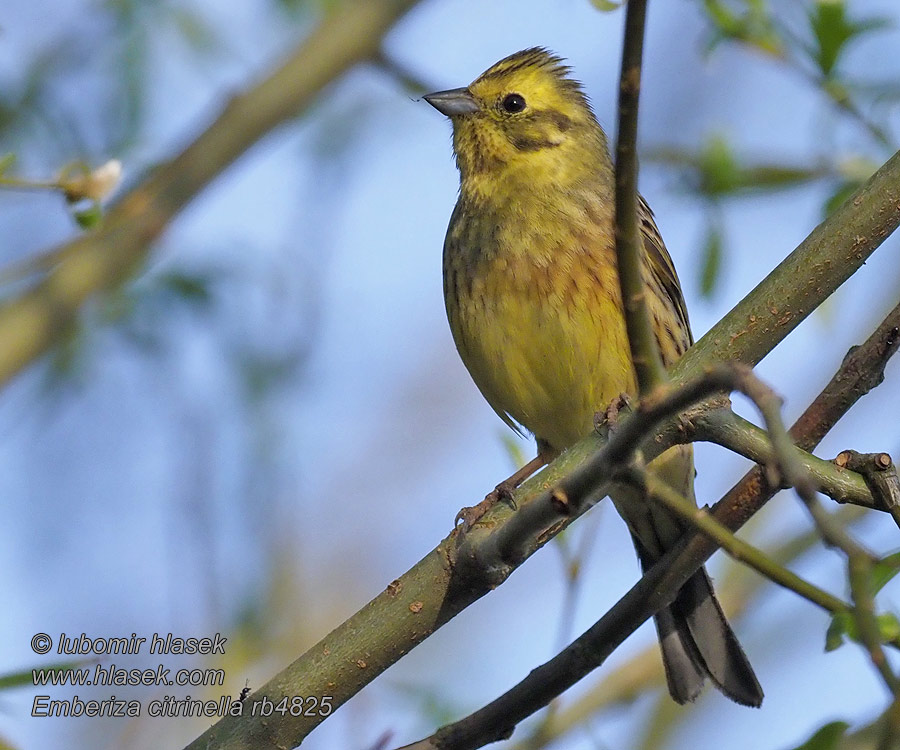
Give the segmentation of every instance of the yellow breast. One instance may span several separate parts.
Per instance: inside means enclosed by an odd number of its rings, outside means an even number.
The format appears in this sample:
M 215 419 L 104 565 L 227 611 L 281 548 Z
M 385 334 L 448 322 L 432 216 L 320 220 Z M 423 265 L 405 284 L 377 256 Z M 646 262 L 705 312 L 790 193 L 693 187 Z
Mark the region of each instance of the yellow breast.
M 558 451 L 590 433 L 595 414 L 621 393 L 633 391 L 634 381 L 614 264 L 610 217 L 584 208 L 578 217 L 541 216 L 539 221 L 494 222 L 484 212 L 474 228 L 454 214 L 444 252 L 445 297 L 451 329 L 462 359 L 485 398 L 507 422 L 516 421 Z

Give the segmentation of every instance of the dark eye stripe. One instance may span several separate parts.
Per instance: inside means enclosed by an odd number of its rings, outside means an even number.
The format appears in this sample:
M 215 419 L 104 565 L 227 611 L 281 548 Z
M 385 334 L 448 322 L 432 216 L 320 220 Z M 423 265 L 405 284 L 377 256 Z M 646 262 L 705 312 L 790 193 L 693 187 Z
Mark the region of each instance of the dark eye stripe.
M 556 147 L 560 145 L 559 141 L 538 137 L 518 136 L 514 136 L 509 139 L 513 146 L 519 151 L 536 151 L 545 148 Z
M 545 117 L 555 124 L 560 132 L 567 132 L 572 126 L 572 120 L 564 114 L 560 112 L 552 110 L 548 110 L 540 113 L 540 116 Z

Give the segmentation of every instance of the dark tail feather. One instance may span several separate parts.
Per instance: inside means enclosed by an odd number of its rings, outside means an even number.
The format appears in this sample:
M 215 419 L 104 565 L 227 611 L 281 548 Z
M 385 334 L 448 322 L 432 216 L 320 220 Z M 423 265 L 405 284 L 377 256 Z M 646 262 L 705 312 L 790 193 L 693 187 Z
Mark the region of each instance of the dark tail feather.
M 666 679 L 671 697 L 679 704 L 691 702 L 697 697 L 702 689 L 707 673 L 684 621 L 679 619 L 671 606 L 657 612 L 654 619 L 657 629 Z
M 709 577 L 702 567 L 684 585 L 672 603 L 655 616 L 669 690 L 674 700 L 682 704 L 694 700 L 701 691 L 705 678 L 709 677 L 723 694 L 740 704 L 756 707 L 762 703 L 763 692 L 749 663 L 716 600 Z M 642 567 L 646 571 L 682 536 L 684 526 L 679 519 L 666 510 L 651 503 L 638 492 L 620 488 L 611 498 L 631 531 Z M 691 446 L 673 447 L 651 462 L 650 466 L 654 474 L 682 492 L 685 497 L 693 499 L 693 464 Z
M 693 701 L 699 694 L 707 676 L 730 699 L 742 705 L 760 707 L 764 694 L 750 664 L 720 607 L 705 569 L 701 568 L 684 585 L 673 603 L 659 612 L 655 617 L 669 692 L 675 701 L 682 704 Z M 644 568 L 649 567 L 653 561 L 641 542 L 635 537 L 635 545 Z
M 748 660 L 724 615 L 713 591 L 711 582 L 705 570 L 702 568 L 692 576 L 681 590 L 672 606 L 677 622 L 683 623 L 686 629 L 679 629 L 682 639 L 690 640 L 697 651 L 710 678 L 723 693 L 737 703 L 753 707 L 760 707 L 763 697 L 763 691 Z

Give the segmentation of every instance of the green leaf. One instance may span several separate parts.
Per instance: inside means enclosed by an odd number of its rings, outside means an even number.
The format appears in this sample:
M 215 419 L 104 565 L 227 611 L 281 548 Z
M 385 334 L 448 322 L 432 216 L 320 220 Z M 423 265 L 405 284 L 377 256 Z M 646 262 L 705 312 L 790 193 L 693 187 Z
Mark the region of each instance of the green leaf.
M 0 175 L 4 174 L 14 163 L 16 160 L 16 156 L 13 152 L 9 152 L 0 157 Z
M 665 147 L 655 149 L 646 154 L 648 159 L 679 169 L 697 194 L 704 197 L 716 199 L 733 196 L 748 192 L 772 192 L 790 189 L 828 178 L 833 178 L 834 168 L 826 163 L 794 166 L 771 162 L 762 162 L 742 164 L 735 155 L 727 139 L 720 135 L 713 134 L 707 138 L 700 150 L 694 153 L 679 148 Z M 842 168 L 841 175 L 848 179 Z M 873 169 L 864 179 L 871 175 Z
M 703 194 L 715 196 L 733 192 L 740 181 L 739 177 L 740 169 L 729 143 L 726 138 L 720 135 L 713 135 L 707 140 L 699 157 L 700 181 L 700 189 Z
M 842 721 L 835 721 L 827 724 L 819 729 L 805 742 L 793 750 L 836 750 L 840 747 L 840 742 L 850 725 Z
M 721 0 L 703 0 L 708 19 L 712 25 L 713 30 L 705 51 L 710 52 L 723 41 L 732 41 L 740 43 L 771 56 L 780 57 L 784 55 L 783 44 L 764 0 L 745 0 L 735 5 L 743 5 L 742 11 L 735 11 Z
M 211 301 L 212 296 L 209 286 L 209 279 L 201 275 L 174 271 L 161 275 L 158 281 L 163 290 L 173 294 L 181 300 L 194 304 L 204 306 Z
M 846 9 L 843 2 L 824 2 L 820 0 L 815 5 L 809 16 L 810 26 L 817 45 L 814 55 L 815 60 L 824 76 L 829 77 L 833 70 L 844 46 L 853 37 L 853 30 L 851 24 L 847 21 Z
M 773 164 L 762 164 L 741 169 L 740 185 L 747 189 L 770 190 L 786 189 L 802 185 L 823 177 L 827 174 L 825 168 L 813 167 L 795 167 Z
M 852 612 L 840 612 L 834 615 L 826 633 L 825 651 L 829 652 L 837 649 L 848 639 L 858 643 L 860 640 L 856 620 Z M 881 642 L 888 642 L 900 637 L 900 620 L 892 613 L 884 613 L 876 616 Z
M 594 7 L 603 12 L 610 12 L 619 9 L 624 4 L 625 0 L 619 0 L 619 2 L 615 2 L 614 0 L 589 0 Z
M 706 298 L 710 297 L 720 276 L 723 246 L 723 240 L 720 228 L 714 224 L 709 224 L 704 245 L 700 284 L 701 295 Z
M 839 612 L 833 616 L 830 624 L 826 632 L 825 647 L 826 652 L 831 652 L 843 645 L 846 636 L 850 636 L 850 631 L 855 628 L 855 623 L 851 612 Z
M 900 635 L 900 620 L 892 613 L 883 613 L 876 617 L 880 635 L 884 643 L 895 639 Z
M 700 172 L 700 192 L 705 195 L 715 197 L 751 190 L 762 191 L 780 190 L 802 185 L 821 178 L 829 174 L 826 167 L 817 165 L 808 167 L 800 166 L 795 167 L 782 165 L 776 163 L 760 164 L 745 167 L 740 163 L 727 139 L 721 135 L 712 135 L 706 141 L 697 159 L 697 167 Z
M 83 229 L 87 230 L 96 227 L 100 222 L 102 218 L 102 209 L 99 202 L 94 202 L 87 208 L 73 211 L 73 216 L 78 225 Z
M 827 199 L 823 207 L 823 218 L 827 218 L 830 215 L 848 200 L 856 191 L 860 186 L 862 182 L 852 180 L 842 181 Z
M 871 584 L 873 593 L 877 593 L 894 577 L 900 572 L 900 552 L 896 552 L 881 559 L 872 566 L 871 575 Z
M 825 78 L 831 78 L 849 42 L 866 33 L 890 27 L 890 22 L 882 18 L 871 18 L 855 21 L 848 16 L 846 4 L 841 0 L 818 0 L 809 15 L 809 21 L 816 47 L 811 52 L 814 60 Z
M 729 35 L 737 33 L 740 27 L 740 22 L 738 16 L 719 0 L 705 0 L 704 5 L 708 16 L 719 32 Z

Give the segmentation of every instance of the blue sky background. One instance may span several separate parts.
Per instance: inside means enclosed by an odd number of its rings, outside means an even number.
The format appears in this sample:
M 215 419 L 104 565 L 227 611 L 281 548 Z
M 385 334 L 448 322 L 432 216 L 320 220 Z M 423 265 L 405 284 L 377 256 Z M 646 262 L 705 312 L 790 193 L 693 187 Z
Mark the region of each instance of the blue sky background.
M 41 664 L 28 645 L 33 633 L 229 635 L 226 694 L 261 683 L 374 596 L 445 536 L 459 507 L 476 501 L 511 469 L 504 427 L 479 395 L 455 353 L 444 315 L 440 273 L 441 244 L 457 188 L 447 120 L 372 67 L 355 70 L 329 89 L 309 114 L 272 134 L 242 158 L 183 213 L 159 242 L 143 275 L 129 288 L 141 302 L 120 326 L 99 324 L 108 310 L 94 308 L 70 369 L 60 378 L 43 362 L 0 391 L 0 592 L 0 673 Z M 24 62 L 72 37 L 86 52 L 52 84 L 57 109 L 92 162 L 122 157 L 127 181 L 186 142 L 209 122 L 229 94 L 260 77 L 302 37 L 313 17 L 282 12 L 268 1 L 148 3 L 146 63 L 143 127 L 127 149 L 108 151 L 115 101 L 107 82 L 121 39 L 102 3 L 73 0 L 9 0 L 0 16 L 0 87 L 21 85 Z M 771 59 L 726 44 L 703 58 L 707 27 L 696 2 L 650 4 L 640 142 L 645 153 L 665 145 L 695 150 L 712 134 L 723 134 L 743 159 L 801 164 L 886 156 L 807 81 Z M 445 709 L 452 719 L 491 700 L 556 652 L 566 590 L 558 550 L 551 544 L 522 567 L 505 585 L 467 610 L 356 697 L 304 743 L 308 748 L 367 748 L 386 730 L 399 745 L 428 733 Z M 858 648 L 822 653 L 827 617 L 788 593 L 770 587 L 736 628 L 767 692 L 763 709 L 747 711 L 710 692 L 681 717 L 669 747 L 791 748 L 828 720 L 866 723 L 887 705 L 883 686 Z M 388 35 L 387 52 L 439 89 L 466 84 L 505 54 L 540 43 L 566 57 L 586 86 L 600 121 L 611 130 L 623 13 L 600 14 L 585 0 L 427 0 Z M 646 159 L 640 180 L 680 273 L 697 338 L 774 267 L 818 222 L 832 184 L 734 200 L 723 205 L 727 244 L 722 276 L 711 298 L 701 298 L 699 282 L 706 213 L 674 173 Z M 898 298 L 898 240 L 891 237 L 855 277 L 757 368 L 785 398 L 787 419 L 795 417 L 829 378 L 850 345 L 861 342 Z M 29 719 L 33 690 L 0 695 L 0 736 L 17 747 L 177 748 L 199 733 L 205 722 Z M 604 502 L 573 533 L 593 540 L 570 631 L 576 636 L 601 616 L 638 577 L 637 566 L 625 528 Z M 3 260 L 13 260 L 65 240 L 76 231 L 54 195 L 2 193 Z M 829 458 L 844 448 L 898 452 L 898 365 L 891 363 L 886 383 L 854 409 L 818 452 Z M 900 81 L 900 13 L 892 1 L 859 0 L 853 13 L 892 17 L 895 26 L 852 48 L 845 62 L 851 78 Z M 640 747 L 657 699 L 650 697 L 603 714 L 559 745 L 566 748 Z M 747 462 L 720 449 L 699 445 L 697 495 L 710 504 L 742 474 Z M 783 492 L 764 513 L 756 539 L 772 545 L 810 526 L 794 498 Z M 73 156 L 72 149 L 38 140 L 40 129 L 12 144 L 24 174 L 46 175 Z M 154 280 L 175 269 L 209 279 L 211 300 L 201 307 L 154 293 Z M 843 569 L 838 555 L 819 550 L 796 563 L 795 570 L 842 595 Z M 198 14 L 217 39 L 211 52 L 192 51 L 168 19 L 171 9 Z M 896 527 L 872 517 L 858 531 L 875 550 L 896 549 Z M 610 661 L 619 665 L 656 637 L 647 624 Z M 717 554 L 709 568 L 721 580 L 724 558 Z M 883 604 L 896 606 L 897 588 L 887 587 Z M 149 656 L 121 666 L 156 666 Z M 799 29 L 802 12 L 782 9 Z M 160 697 L 134 688 L 126 697 Z M 886 108 L 896 134 L 900 117 Z

